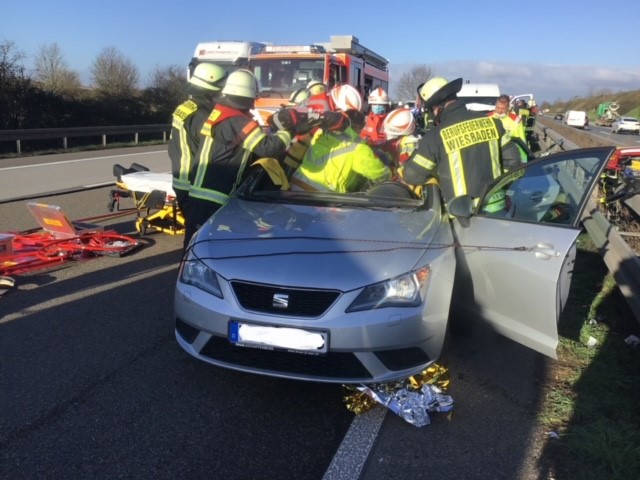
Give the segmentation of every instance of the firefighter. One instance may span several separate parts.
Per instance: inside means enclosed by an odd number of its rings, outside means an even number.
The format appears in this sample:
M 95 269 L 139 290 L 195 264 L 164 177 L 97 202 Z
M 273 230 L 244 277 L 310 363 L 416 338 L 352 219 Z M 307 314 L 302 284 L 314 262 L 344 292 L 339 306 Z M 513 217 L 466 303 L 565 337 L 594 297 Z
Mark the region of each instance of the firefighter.
M 203 126 L 201 133 L 204 137 L 198 152 L 196 168 L 192 169 L 189 195 L 192 202 L 193 221 L 187 224 L 189 238 L 213 214 L 224 204 L 242 179 L 248 161 L 262 157 L 269 157 L 281 160 L 296 131 L 296 118 L 294 109 L 281 109 L 272 118 L 272 124 L 277 130 L 271 134 L 265 133 L 263 129 L 252 117 L 250 111 L 254 106 L 258 91 L 258 84 L 253 72 L 240 68 L 229 75 L 216 105 Z
M 309 97 L 305 100 L 304 105 L 314 112 L 321 113 L 332 110 L 332 106 L 330 102 L 327 86 L 322 82 L 318 80 L 312 80 L 307 84 L 306 88 L 309 93 Z
M 528 147 L 528 143 L 525 134 L 525 129 L 520 117 L 514 112 L 509 112 L 510 104 L 510 97 L 504 94 L 499 96 L 496 102 L 494 110 L 488 113 L 488 116 L 500 119 L 504 128 L 511 140 L 511 145 L 506 146 L 502 149 L 512 148 L 516 148 L 519 156 L 522 163 L 526 163 L 531 155 Z
M 414 116 L 410 110 L 406 108 L 399 108 L 389 112 L 385 118 L 383 126 L 389 149 L 393 154 L 393 164 L 397 167 L 405 163 L 418 146 L 419 137 L 414 134 L 416 130 L 416 121 Z
M 227 72 L 220 66 L 209 63 L 202 63 L 196 66 L 185 88 L 190 98 L 178 106 L 172 114 L 172 128 L 168 145 L 168 153 L 171 161 L 172 177 L 172 186 L 176 196 L 176 201 L 185 221 L 185 225 L 190 222 L 189 199 L 189 173 L 198 150 L 201 138 L 200 133 L 203 125 L 213 108 L 227 77 Z M 185 236 L 184 248 L 186 248 L 188 241 Z
M 426 132 L 419 142 L 417 149 L 400 169 L 400 175 L 406 183 L 416 186 L 425 185 L 432 175 L 438 179 L 444 200 L 447 202 L 455 197 L 466 194 L 477 199 L 486 185 L 504 172 L 501 150 L 501 143 L 506 132 L 500 121 L 480 113 L 467 110 L 465 104 L 456 97 L 462 86 L 462 77 L 450 82 L 442 77 L 435 77 L 418 86 L 418 92 L 429 115 L 434 120 L 434 127 Z M 504 208 L 504 197 L 493 199 L 485 209 L 489 211 L 497 211 Z
M 370 145 L 374 147 L 382 145 L 386 141 L 383 125 L 390 104 L 388 95 L 383 88 L 378 87 L 372 90 L 368 98 L 368 102 L 370 110 L 366 117 L 366 121 L 361 133 L 361 137 L 367 140 Z
M 310 146 L 305 154 L 301 165 L 294 173 L 291 179 L 291 188 L 295 190 L 345 192 L 359 191 L 369 182 L 374 183 L 391 179 L 391 171 L 375 154 L 371 148 L 352 127 L 350 119 L 358 116 L 348 110 L 356 110 L 361 113 L 362 101 L 357 90 L 349 85 L 335 87 L 332 97 L 340 111 L 326 113 L 322 125 L 312 137 Z

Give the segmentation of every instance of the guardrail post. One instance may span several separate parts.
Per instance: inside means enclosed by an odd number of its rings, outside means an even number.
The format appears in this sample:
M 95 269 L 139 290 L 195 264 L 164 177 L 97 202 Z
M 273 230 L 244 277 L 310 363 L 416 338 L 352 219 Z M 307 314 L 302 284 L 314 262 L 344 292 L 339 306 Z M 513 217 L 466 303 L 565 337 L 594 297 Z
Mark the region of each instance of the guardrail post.
M 20 140 L 16 140 L 17 153 L 20 154 L 21 154 L 21 144 Z
M 102 145 L 105 149 L 106 147 L 106 134 L 103 134 L 102 137 Z
M 138 132 L 135 132 L 135 138 L 134 142 L 137 146 L 138 142 Z
M 163 143 L 166 143 L 167 139 L 166 141 L 166 131 L 161 132 L 163 133 Z
M 63 147 L 64 151 L 67 151 L 67 147 L 68 145 L 67 141 L 67 137 L 63 137 Z

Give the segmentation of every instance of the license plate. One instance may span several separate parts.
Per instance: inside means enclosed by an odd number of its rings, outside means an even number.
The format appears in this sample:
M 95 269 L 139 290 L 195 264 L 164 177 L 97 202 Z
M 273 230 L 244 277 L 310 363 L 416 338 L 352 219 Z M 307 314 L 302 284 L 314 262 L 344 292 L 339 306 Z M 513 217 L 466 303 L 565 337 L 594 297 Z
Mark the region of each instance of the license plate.
M 294 352 L 318 354 L 327 353 L 328 349 L 328 332 L 323 332 L 280 326 L 267 326 L 233 321 L 229 321 L 229 341 L 239 346 L 268 349 L 281 349 Z

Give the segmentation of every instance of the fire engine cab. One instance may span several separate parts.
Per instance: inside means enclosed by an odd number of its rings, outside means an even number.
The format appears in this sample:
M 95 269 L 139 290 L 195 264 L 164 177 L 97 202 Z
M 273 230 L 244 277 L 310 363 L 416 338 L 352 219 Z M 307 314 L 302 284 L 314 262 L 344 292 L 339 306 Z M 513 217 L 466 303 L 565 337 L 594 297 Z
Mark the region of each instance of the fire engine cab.
M 365 101 L 372 89 L 381 87 L 388 91 L 389 81 L 388 63 L 387 59 L 361 45 L 357 37 L 350 35 L 330 36 L 330 42 L 305 45 L 282 45 L 254 42 L 211 42 L 198 44 L 189 67 L 190 74 L 197 64 L 203 62 L 213 62 L 231 71 L 240 68 L 248 68 L 254 73 L 260 84 L 260 92 L 255 106 L 264 118 L 287 102 L 293 92 L 304 87 L 312 80 L 320 80 L 330 88 L 339 84 L 350 84 L 359 90 Z

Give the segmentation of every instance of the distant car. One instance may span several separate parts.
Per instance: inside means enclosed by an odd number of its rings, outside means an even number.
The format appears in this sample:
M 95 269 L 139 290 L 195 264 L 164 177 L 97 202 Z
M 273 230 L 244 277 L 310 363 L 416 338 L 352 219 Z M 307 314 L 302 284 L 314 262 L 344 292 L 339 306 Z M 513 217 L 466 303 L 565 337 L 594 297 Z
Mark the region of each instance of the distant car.
M 285 190 L 273 184 L 266 170 L 253 166 L 233 196 L 195 233 L 180 267 L 174 295 L 175 338 L 182 349 L 199 360 L 228 369 L 282 378 L 333 383 L 373 383 L 394 381 L 414 375 L 439 359 L 447 337 L 450 310 L 459 319 L 487 321 L 495 331 L 554 358 L 558 341 L 557 322 L 568 297 L 582 212 L 615 147 L 568 150 L 533 161 L 492 181 L 477 200 L 463 194 L 444 204 L 437 185 L 429 183 L 419 197 L 402 183 L 385 182 L 351 193 Z M 493 212 L 496 198 L 503 199 L 504 208 Z
M 631 133 L 636 135 L 640 135 L 640 122 L 637 118 L 633 117 L 621 117 L 612 123 L 612 133 Z
M 564 115 L 562 114 L 557 114 L 554 116 L 554 120 L 561 121 L 564 119 Z

